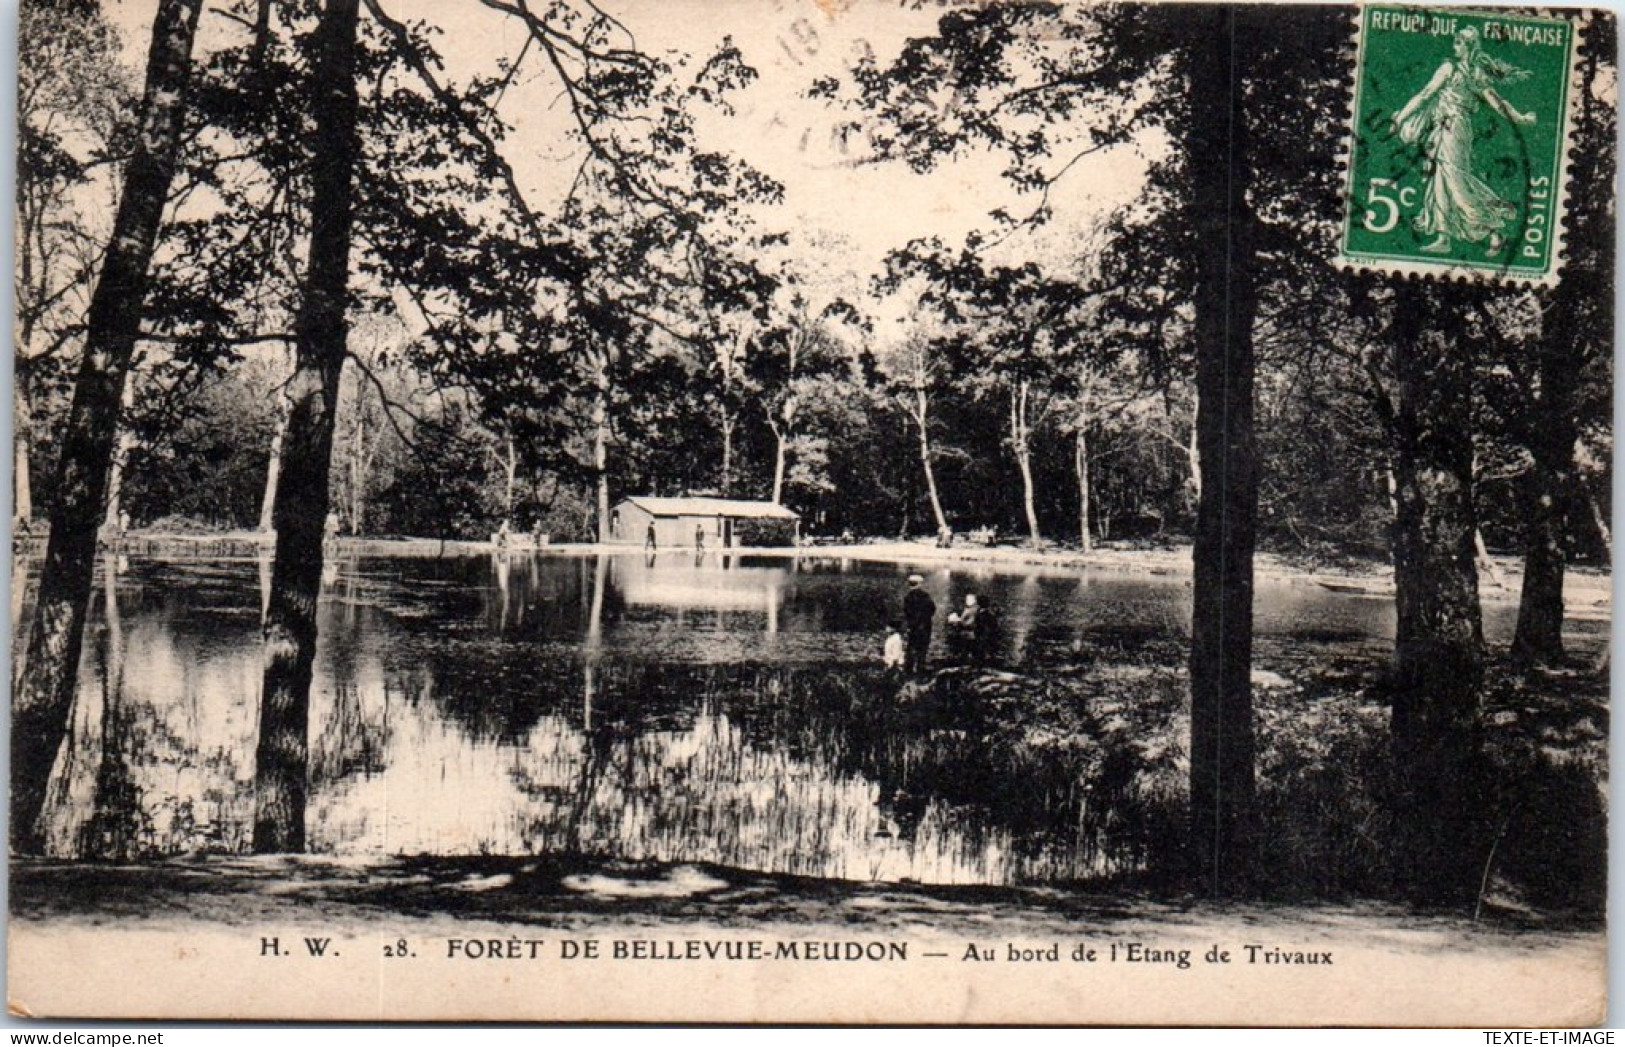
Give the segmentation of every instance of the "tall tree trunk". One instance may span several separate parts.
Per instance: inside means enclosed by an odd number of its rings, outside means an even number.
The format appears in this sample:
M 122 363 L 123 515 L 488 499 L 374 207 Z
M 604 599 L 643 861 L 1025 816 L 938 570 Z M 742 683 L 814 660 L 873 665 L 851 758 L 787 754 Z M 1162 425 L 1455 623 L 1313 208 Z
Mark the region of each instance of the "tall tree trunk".
M 1511 652 L 1512 663 L 1520 667 L 1560 663 L 1564 657 L 1562 626 L 1564 611 L 1563 586 L 1566 569 L 1564 500 L 1561 482 L 1567 478 L 1559 472 L 1548 472 L 1537 463 L 1525 476 L 1525 514 L 1526 544 L 1517 621 Z
M 1476 567 L 1495 589 L 1506 589 L 1502 572 L 1492 557 L 1483 538 L 1481 529 L 1475 528 L 1473 537 L 1474 543 Z
M 1587 490 L 1584 495 L 1586 501 L 1589 507 L 1592 523 L 1598 537 L 1605 564 L 1611 564 L 1611 547 L 1612 543 L 1611 530 L 1600 502 L 1592 491 Z
M 14 520 L 30 521 L 33 514 L 30 462 L 31 405 L 26 394 L 19 388 L 14 395 Z
M 121 430 L 116 442 L 110 465 L 102 524 L 103 530 L 109 535 L 116 535 L 122 507 L 122 486 L 125 466 L 128 460 L 128 456 L 134 445 L 134 436 L 127 430 Z
M 1034 486 L 1031 465 L 1031 435 L 1028 405 L 1030 385 L 1025 381 L 1019 381 L 1011 394 L 1011 420 L 1012 444 L 1023 484 L 1023 507 L 1029 535 L 1029 546 L 1035 550 L 1040 547 L 1042 540 L 1036 513 Z
M 1074 433 L 1074 463 L 1079 489 L 1079 522 L 1080 550 L 1086 554 L 1093 552 L 1093 541 L 1090 523 L 1091 511 L 1091 482 L 1087 428 L 1087 416 L 1086 412 L 1081 416 Z
M 1539 390 L 1528 429 L 1528 447 L 1534 463 L 1526 475 L 1526 547 L 1522 588 L 1512 653 L 1513 662 L 1522 666 L 1561 663 L 1564 653 L 1561 631 L 1564 613 L 1563 587 L 1566 570 L 1566 538 L 1572 525 L 1568 514 L 1582 493 L 1578 478 L 1578 400 L 1589 340 L 1582 322 L 1598 303 L 1607 301 L 1612 287 L 1589 263 L 1588 254 L 1577 252 L 1551 296 L 1538 351 Z M 1606 545 L 1607 530 L 1593 498 L 1589 505 Z M 1599 219 L 1586 215 L 1583 220 L 1593 224 Z
M 795 384 L 802 342 L 807 337 L 804 330 L 789 339 L 788 349 L 786 387 L 777 422 L 771 426 L 776 442 L 772 500 L 774 504 L 782 504 L 784 480 L 787 464 L 788 444 L 793 434 L 798 405 Z
M 721 492 L 725 496 L 731 495 L 733 483 L 733 441 L 736 419 L 731 409 L 725 403 L 719 407 L 719 417 L 722 440 L 720 479 Z
M 744 349 L 736 342 L 730 342 L 720 347 L 717 360 L 719 383 L 717 402 L 718 422 L 722 442 L 719 481 L 722 495 L 728 496 L 732 493 L 734 474 L 734 437 L 738 422 L 734 399 L 736 358 Z
M 782 503 L 784 479 L 786 468 L 788 438 L 785 431 L 775 424 L 772 428 L 775 439 L 775 455 L 771 501 L 777 505 Z
M 1196 872 L 1209 891 L 1222 895 L 1245 887 L 1253 857 L 1254 742 L 1251 697 L 1252 599 L 1257 487 L 1253 426 L 1254 220 L 1246 199 L 1248 140 L 1236 47 L 1263 27 L 1250 24 L 1238 34 L 1234 7 L 1214 9 L 1211 42 L 1189 48 L 1191 127 L 1186 156 L 1228 158 L 1224 175 L 1199 175 L 1192 180 L 1197 233 L 1195 317 L 1199 497 L 1194 552 L 1191 670 L 1191 843 Z
M 1199 504 L 1201 499 L 1203 490 L 1202 452 L 1199 438 L 1200 432 L 1198 420 L 1201 413 L 1201 396 L 1199 392 L 1193 396 L 1191 429 L 1186 449 L 1187 462 L 1193 493 Z
M 120 412 L 118 433 L 110 466 L 102 525 L 107 534 L 116 537 L 119 533 L 119 520 L 122 510 L 121 499 L 123 478 L 130 454 L 136 444 L 133 432 L 128 428 L 127 421 L 134 402 L 134 388 L 133 375 L 127 373 L 120 401 Z
M 359 153 L 355 72 L 357 0 L 328 0 L 319 27 L 319 53 L 315 70 L 315 150 L 312 169 L 311 234 L 303 299 L 296 324 L 294 372 L 288 384 L 290 411 L 274 512 L 277 535 L 271 594 L 264 622 L 265 667 L 260 711 L 253 849 L 258 853 L 304 850 L 309 695 L 317 636 L 317 609 L 322 573 L 324 525 L 329 505 L 329 475 L 340 380 L 346 357 L 346 306 L 353 203 L 353 172 Z
M 505 436 L 504 486 L 505 522 L 511 531 L 513 527 L 517 471 L 517 453 L 515 444 L 511 435 Z
M 1091 476 L 1088 428 L 1091 423 L 1093 393 L 1095 386 L 1095 375 L 1092 369 L 1085 368 L 1081 377 L 1073 422 L 1074 430 L 1074 467 L 1079 489 L 1079 525 L 1080 551 L 1086 554 L 1093 552 L 1093 540 L 1091 528 Z
M 1474 541 L 1476 523 L 1472 492 L 1472 347 L 1443 335 L 1464 326 L 1454 310 L 1445 310 L 1438 296 L 1448 293 L 1400 281 L 1395 293 L 1393 334 L 1398 390 L 1394 463 L 1396 516 L 1393 541 L 1397 608 L 1396 681 L 1392 719 L 1396 764 L 1400 780 L 1401 876 L 1418 900 L 1445 902 L 1469 901 L 1476 891 L 1484 857 L 1475 813 L 1478 809 L 1478 707 L 1484 655 Z
M 288 422 L 288 413 L 284 405 L 278 414 L 277 425 L 269 450 L 267 477 L 263 495 L 259 519 L 258 530 L 263 533 L 272 532 L 274 525 L 274 510 L 283 450 L 283 444 Z
M 23 670 L 13 687 L 11 842 L 16 852 L 37 853 L 41 844 L 37 823 L 50 769 L 67 729 L 92 581 L 98 525 L 103 508 L 117 428 L 121 392 L 139 333 L 152 253 L 173 176 L 190 76 L 191 54 L 201 0 L 162 0 L 156 15 L 148 58 L 141 130 L 128 163 L 112 234 L 89 309 L 85 344 L 69 416 L 63 434 L 49 539 Z
M 361 445 L 364 435 L 358 428 L 350 450 L 348 466 L 349 478 L 346 512 L 351 533 L 359 535 L 361 531 L 361 515 L 364 509 L 362 497 L 362 486 L 365 481 L 364 449 Z
M 948 529 L 948 524 L 942 506 L 933 468 L 929 434 L 928 414 L 929 398 L 923 385 L 917 385 L 914 391 L 916 400 L 913 416 L 917 426 L 920 456 L 930 502 L 939 535 Z
M 608 408 L 609 380 L 607 359 L 600 358 L 595 371 L 595 389 L 592 412 L 593 430 L 593 462 L 598 542 L 603 543 L 610 541 L 611 513 L 607 460 L 610 433 Z
M 352 408 L 354 421 L 349 430 L 348 451 L 346 470 L 348 474 L 345 494 L 347 503 L 344 507 L 350 531 L 355 534 L 361 534 L 361 515 L 363 511 L 364 486 L 368 469 L 367 460 L 367 439 L 365 409 L 367 386 L 363 383 L 358 383 Z

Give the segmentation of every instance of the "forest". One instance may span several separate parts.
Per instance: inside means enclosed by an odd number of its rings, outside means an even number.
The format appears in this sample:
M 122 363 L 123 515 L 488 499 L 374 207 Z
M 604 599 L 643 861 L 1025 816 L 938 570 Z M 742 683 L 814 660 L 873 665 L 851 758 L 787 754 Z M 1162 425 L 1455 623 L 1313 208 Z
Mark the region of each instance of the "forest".
M 897 244 L 883 269 L 863 280 L 816 264 L 844 247 L 834 235 L 811 251 L 736 194 L 705 217 L 727 239 L 716 264 L 741 267 L 727 305 L 679 301 L 693 287 L 632 285 L 627 275 L 655 250 L 650 217 L 614 204 L 612 186 L 583 183 L 569 213 L 534 217 L 592 280 L 578 294 L 631 293 L 601 354 L 569 331 L 550 330 L 506 354 L 441 354 L 439 347 L 477 345 L 475 331 L 432 327 L 383 280 L 360 302 L 341 380 L 329 493 L 346 533 L 484 539 L 504 521 L 527 528 L 538 519 L 558 541 L 590 541 L 597 535 L 595 487 L 602 480 L 612 495 L 715 492 L 791 505 L 810 522 L 811 534 L 891 536 L 993 528 L 1006 536 L 1087 548 L 1115 538 L 1189 538 L 1200 483 L 1193 424 L 1198 401 L 1188 368 L 1189 302 L 1181 302 L 1178 274 L 1144 272 L 1148 259 L 1179 247 L 1166 206 L 1179 157 L 1167 156 L 1145 196 L 1076 231 L 1072 252 L 1014 264 L 994 243 L 1018 222 L 1057 221 L 1040 198 L 1024 214 L 985 215 L 985 229 L 958 243 Z M 243 86 L 217 83 L 193 102 L 234 112 L 219 138 L 195 141 L 173 188 L 174 227 L 140 362 L 125 394 L 118 505 L 139 528 L 268 530 L 272 466 L 287 410 L 280 391 L 291 368 L 286 316 L 298 262 L 293 198 L 278 203 L 284 228 L 252 211 L 295 172 L 261 167 L 244 149 Z M 23 130 L 19 228 L 15 497 L 18 517 L 43 523 L 117 164 L 139 97 L 111 30 L 94 8 L 27 4 L 22 26 Z M 1270 302 L 1259 321 L 1259 542 L 1307 557 L 1387 558 L 1393 434 L 1383 431 L 1393 370 L 1358 319 L 1339 314 L 1337 331 L 1323 309 L 1333 286 Z M 1511 290 L 1476 306 L 1491 351 L 1479 360 L 1472 427 L 1479 532 L 1490 549 L 1521 552 L 1527 542 L 1533 294 Z M 427 253 L 426 243 L 450 233 L 463 241 L 465 264 L 493 233 L 453 223 L 460 185 L 502 159 L 459 121 L 498 121 L 488 102 L 450 96 L 370 120 L 412 120 L 420 134 L 445 136 L 359 185 L 361 222 L 389 223 L 376 233 Z M 1609 374 L 1606 353 L 1580 372 L 1571 528 L 1565 530 L 1573 555 L 1604 561 L 1608 548 Z M 383 35 L 375 61 L 423 91 L 409 62 L 433 59 L 429 43 Z M 496 257 L 459 275 L 467 287 L 439 287 L 448 316 L 456 303 L 509 292 L 473 281 L 501 281 Z M 1052 131 L 1042 153 L 1011 174 L 1041 196 L 1044 166 L 1061 166 L 1080 146 Z M 675 182 L 692 159 L 676 155 L 625 158 L 634 173 Z M 409 211 L 371 215 L 365 196 L 417 181 Z M 590 114 L 609 128 L 650 99 L 619 98 Z M 930 163 L 929 144 L 885 143 L 898 162 Z M 1026 317 L 997 332 L 979 321 L 1020 301 Z M 281 256 L 286 271 L 209 263 Z M 885 316 L 910 315 L 906 337 L 875 329 Z M 967 129 L 959 148 L 1012 129 Z M 1153 124 L 1140 112 L 1100 114 L 1103 121 Z M 224 82 L 234 72 L 224 54 L 204 73 Z M 295 75 L 297 55 L 257 75 Z M 1023 328 L 1046 328 L 1044 343 L 1023 344 Z M 452 266 L 449 245 L 420 266 Z
M 480 0 L 463 16 L 409 16 L 391 0 L 157 0 L 141 58 L 96 0 L 25 0 L 21 9 L 14 353 L 14 535 L 49 537 L 25 646 L 14 673 L 13 850 L 38 850 L 34 822 L 67 716 L 100 534 L 121 525 L 155 533 L 274 532 L 275 572 L 266 614 L 255 850 L 302 850 L 303 745 L 327 513 L 346 535 L 480 540 L 505 527 L 586 543 L 605 535 L 612 502 L 627 495 L 713 495 L 779 501 L 800 513 L 811 542 L 982 533 L 1036 549 L 1193 547 L 1191 843 L 1194 865 L 1216 892 L 1243 888 L 1254 830 L 1250 623 L 1255 549 L 1313 565 L 1392 564 L 1398 608 L 1392 687 L 1403 845 L 1418 895 L 1454 904 L 1478 891 L 1485 827 L 1469 811 L 1482 756 L 1477 719 L 1485 674 L 1563 666 L 1564 572 L 1610 565 L 1615 54 L 1612 18 L 1585 16 L 1574 111 L 1565 266 L 1556 285 L 1405 279 L 1335 267 L 1350 25 L 1346 11 L 1031 2 L 911 8 L 917 36 L 831 52 L 825 12 L 788 20 L 778 43 L 799 70 L 795 99 L 843 170 L 930 181 L 982 170 L 988 195 L 959 200 L 972 217 L 901 236 L 811 226 L 785 204 L 795 186 L 730 150 L 760 71 L 727 34 L 683 52 L 643 46 L 642 7 L 612 14 L 592 0 Z M 1523 561 L 1517 634 L 1508 650 L 1485 647 L 1478 577 L 1494 553 Z M 514 46 L 470 46 L 476 23 Z M 1090 166 L 1117 157 L 1126 175 Z

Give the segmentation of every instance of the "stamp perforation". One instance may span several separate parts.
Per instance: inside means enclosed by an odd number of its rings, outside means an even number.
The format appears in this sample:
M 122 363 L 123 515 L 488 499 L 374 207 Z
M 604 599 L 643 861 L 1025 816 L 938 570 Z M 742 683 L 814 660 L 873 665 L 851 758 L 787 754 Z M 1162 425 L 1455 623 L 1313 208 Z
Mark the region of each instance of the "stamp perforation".
M 1355 184 L 1363 111 L 1362 96 L 1370 41 L 1367 29 L 1373 5 L 1367 4 L 1354 10 L 1350 50 L 1353 64 L 1349 107 L 1338 158 L 1343 167 L 1344 206 L 1334 264 L 1345 270 L 1459 282 L 1500 283 L 1545 287 L 1556 285 L 1567 260 L 1568 205 L 1570 197 L 1573 138 L 1580 103 L 1582 51 L 1592 13 L 1586 10 L 1539 8 L 1488 9 L 1484 8 L 1437 8 L 1382 4 L 1382 8 L 1401 8 L 1417 14 L 1542 23 L 1567 22 L 1569 38 L 1563 66 L 1561 125 L 1556 136 L 1549 218 L 1546 228 L 1549 241 L 1544 268 L 1515 267 L 1506 261 L 1499 265 L 1478 264 L 1458 258 L 1428 258 L 1397 250 L 1390 253 L 1350 249 L 1349 240 L 1360 206 Z

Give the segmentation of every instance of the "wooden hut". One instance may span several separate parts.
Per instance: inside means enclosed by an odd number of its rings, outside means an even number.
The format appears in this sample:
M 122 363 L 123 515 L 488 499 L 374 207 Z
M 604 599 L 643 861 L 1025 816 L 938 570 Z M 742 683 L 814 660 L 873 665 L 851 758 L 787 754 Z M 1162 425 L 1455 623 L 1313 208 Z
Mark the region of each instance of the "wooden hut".
M 623 499 L 612 509 L 608 541 L 617 544 L 647 545 L 651 527 L 657 549 L 693 549 L 703 542 L 705 549 L 732 548 L 743 546 L 780 546 L 796 544 L 799 534 L 799 516 L 794 511 L 773 502 L 703 497 L 658 497 L 636 496 Z

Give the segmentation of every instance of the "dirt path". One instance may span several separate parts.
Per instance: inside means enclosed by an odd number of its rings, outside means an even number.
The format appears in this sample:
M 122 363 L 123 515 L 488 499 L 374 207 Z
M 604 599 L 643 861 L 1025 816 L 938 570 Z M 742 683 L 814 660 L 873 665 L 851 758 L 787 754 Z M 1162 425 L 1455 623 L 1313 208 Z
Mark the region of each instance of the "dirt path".
M 11 1001 L 29 1013 L 396 1017 L 611 1017 L 668 1020 L 720 1019 L 1230 1023 L 1573 1024 L 1601 1020 L 1605 938 L 1596 924 L 1529 925 L 1418 914 L 1387 904 L 1216 905 L 1190 900 L 1158 901 L 1140 894 L 825 882 L 705 867 L 536 858 L 401 859 L 372 862 L 279 857 L 194 859 L 139 865 L 15 862 L 12 882 Z

